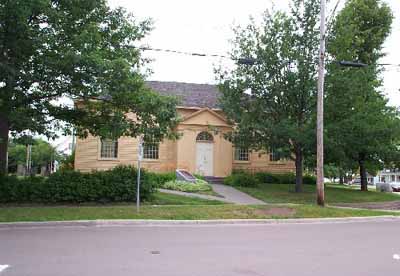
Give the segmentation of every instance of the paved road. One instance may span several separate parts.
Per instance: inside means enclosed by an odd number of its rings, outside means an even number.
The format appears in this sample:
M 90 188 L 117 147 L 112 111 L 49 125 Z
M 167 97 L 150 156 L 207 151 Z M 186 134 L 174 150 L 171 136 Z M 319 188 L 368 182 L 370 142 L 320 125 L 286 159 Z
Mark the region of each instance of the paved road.
M 393 254 L 400 254 L 400 221 L 387 222 L 369 222 L 322 224 L 241 225 L 191 226 L 156 226 L 96 227 L 66 227 L 18 229 L 0 229 L 0 265 L 10 265 L 0 276 L 84 276 L 88 275 L 103 276 L 135 275 L 140 276 L 188 276 L 197 275 L 201 276 L 270 275 L 336 275 L 366 276 L 371 275 L 400 275 L 400 261 L 393 258 Z

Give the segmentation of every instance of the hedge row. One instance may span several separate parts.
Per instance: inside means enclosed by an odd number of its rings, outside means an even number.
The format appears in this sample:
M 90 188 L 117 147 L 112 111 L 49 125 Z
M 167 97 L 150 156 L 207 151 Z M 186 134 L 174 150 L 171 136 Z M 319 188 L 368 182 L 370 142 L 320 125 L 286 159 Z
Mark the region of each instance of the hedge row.
M 286 173 L 282 174 L 274 173 L 259 172 L 254 175 L 258 180 L 260 183 L 281 184 L 295 184 L 296 180 L 296 177 L 294 173 Z M 311 175 L 303 175 L 303 183 L 306 184 L 315 185 L 316 183 L 316 177 Z
M 224 184 L 234 186 L 251 187 L 255 187 L 259 185 L 264 183 L 269 184 L 295 184 L 296 178 L 294 173 L 277 174 L 264 172 L 260 172 L 253 174 L 248 173 L 239 171 L 240 172 L 235 172 L 230 176 L 226 177 L 224 180 Z M 306 184 L 315 185 L 316 180 L 315 176 L 305 175 L 303 178 L 303 183 Z
M 111 170 L 105 171 L 98 171 L 90 173 L 84 173 L 68 170 L 55 173 L 46 178 L 42 177 L 19 178 L 15 177 L 4 177 L 0 178 L 0 203 L 71 203 L 94 202 L 106 203 L 107 202 L 131 202 L 136 201 L 137 177 L 137 170 L 129 166 L 120 166 Z M 147 200 L 154 191 L 151 178 L 146 171 L 141 170 L 141 183 L 140 190 L 141 200 Z

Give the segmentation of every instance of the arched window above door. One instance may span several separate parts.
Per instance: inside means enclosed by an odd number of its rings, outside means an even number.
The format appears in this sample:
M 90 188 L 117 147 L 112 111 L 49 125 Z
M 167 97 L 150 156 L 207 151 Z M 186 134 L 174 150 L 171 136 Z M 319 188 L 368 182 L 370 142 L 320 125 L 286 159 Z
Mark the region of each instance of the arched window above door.
M 196 140 L 198 142 L 213 142 L 213 136 L 209 133 L 205 131 L 204 131 L 202 132 L 201 132 L 197 135 Z

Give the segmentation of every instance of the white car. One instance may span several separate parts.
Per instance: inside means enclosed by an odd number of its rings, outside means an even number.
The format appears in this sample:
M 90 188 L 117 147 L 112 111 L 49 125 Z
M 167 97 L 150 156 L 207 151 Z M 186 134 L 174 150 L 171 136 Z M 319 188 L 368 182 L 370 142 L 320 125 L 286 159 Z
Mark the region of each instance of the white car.
M 356 178 L 351 181 L 352 186 L 353 185 L 361 185 L 361 178 L 359 177 Z M 371 183 L 371 182 L 367 180 L 367 184 L 369 185 L 373 185 L 373 183 Z
M 400 182 L 391 182 L 389 183 L 392 188 L 394 192 L 399 192 L 400 190 Z

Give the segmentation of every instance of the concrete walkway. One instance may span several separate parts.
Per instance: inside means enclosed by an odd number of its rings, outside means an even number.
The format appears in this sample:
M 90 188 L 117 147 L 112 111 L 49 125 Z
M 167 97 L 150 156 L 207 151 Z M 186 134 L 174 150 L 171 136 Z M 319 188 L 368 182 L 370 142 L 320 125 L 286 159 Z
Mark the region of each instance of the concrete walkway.
M 199 198 L 209 200 L 216 200 L 225 202 L 230 203 L 235 203 L 228 200 L 221 196 L 221 197 L 209 195 L 200 194 L 184 192 L 172 190 L 165 189 L 159 188 L 158 191 L 165 193 L 176 195 L 186 196 L 188 197 Z
M 265 202 L 255 198 L 230 186 L 225 185 L 221 184 L 211 184 L 215 192 L 221 195 L 227 200 L 233 203 L 238 204 L 245 205 L 249 205 L 266 204 Z
M 240 191 L 232 187 L 226 185 L 220 184 L 211 184 L 214 191 L 222 196 L 222 197 L 207 195 L 183 192 L 171 190 L 163 189 L 157 189 L 161 192 L 172 194 L 185 196 L 205 199 L 212 200 L 217 200 L 229 203 L 244 205 L 254 205 L 267 204 L 262 201 L 252 197 L 247 194 Z

